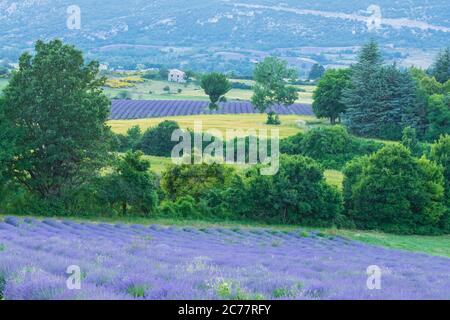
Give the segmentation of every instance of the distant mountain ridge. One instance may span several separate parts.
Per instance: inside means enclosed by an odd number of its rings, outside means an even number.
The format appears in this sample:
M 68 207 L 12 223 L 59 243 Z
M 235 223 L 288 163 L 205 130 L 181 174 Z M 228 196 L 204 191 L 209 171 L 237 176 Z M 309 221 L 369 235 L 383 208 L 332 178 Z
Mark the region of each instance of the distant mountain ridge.
M 239 60 L 236 55 L 242 54 L 241 60 L 257 58 L 257 55 L 248 55 L 248 51 L 266 52 L 274 50 L 305 47 L 344 47 L 359 46 L 369 38 L 375 38 L 383 44 L 409 48 L 430 49 L 450 44 L 450 2 L 446 0 L 412 0 L 406 1 L 370 0 L 348 1 L 312 0 L 300 1 L 286 0 L 281 3 L 274 0 L 126 0 L 111 0 L 107 2 L 96 0 L 31 0 L 18 1 L 0 0 L 0 56 L 13 60 L 24 50 L 32 47 L 35 40 L 58 38 L 77 45 L 87 52 L 89 57 L 98 58 L 113 65 L 127 67 L 142 59 L 144 64 L 166 64 L 176 61 L 177 65 L 190 65 L 189 57 L 199 60 L 202 68 L 209 69 L 215 63 L 223 67 L 231 59 Z M 81 28 L 72 30 L 67 27 L 68 7 L 75 4 L 80 8 Z

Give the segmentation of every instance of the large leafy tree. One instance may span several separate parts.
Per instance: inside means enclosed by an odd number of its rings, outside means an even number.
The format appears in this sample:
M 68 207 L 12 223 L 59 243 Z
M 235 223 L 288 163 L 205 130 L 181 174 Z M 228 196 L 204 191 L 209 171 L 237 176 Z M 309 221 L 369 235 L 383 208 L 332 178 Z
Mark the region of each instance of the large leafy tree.
M 436 60 L 430 70 L 431 75 L 435 77 L 437 81 L 443 84 L 449 80 L 450 80 L 450 48 L 446 48 L 446 49 L 439 53 L 439 54 L 436 59 Z
M 109 101 L 102 91 L 103 78 L 98 77 L 99 66 L 97 62 L 85 63 L 81 52 L 68 45 L 64 45 L 59 39 L 46 43 L 39 41 L 35 44 L 35 56 L 25 53 L 20 57 L 18 71 L 14 73 L 4 92 L 4 96 L 0 107 L 1 146 L 0 160 L 7 175 L 24 186 L 33 194 L 45 199 L 61 197 L 66 190 L 80 186 L 102 166 L 107 155 L 107 141 L 111 134 L 106 124 L 109 113 Z
M 449 206 L 450 204 L 450 135 L 443 135 L 432 145 L 430 155 L 431 159 L 444 167 L 444 174 L 446 190 L 447 200 Z M 450 212 L 450 207 L 448 209 Z
M 350 69 L 339 69 L 341 70 L 329 69 L 319 81 L 316 89 L 313 94 L 313 111 L 318 118 L 329 118 L 332 125 L 335 124 L 337 119 L 340 119 L 341 115 L 344 113 L 346 108 L 344 103 L 342 103 L 342 94 L 344 89 L 349 85 L 350 73 Z
M 337 190 L 326 183 L 323 173 L 323 168 L 316 162 L 310 158 L 299 156 L 290 156 L 282 155 L 280 159 L 280 170 L 276 175 L 262 176 L 255 167 L 246 173 L 246 202 L 250 204 L 249 211 L 243 214 L 249 218 L 268 221 L 297 224 L 305 224 L 317 226 L 331 225 L 335 222 L 342 210 L 342 199 L 340 194 Z
M 112 167 L 113 172 L 99 179 L 98 189 L 97 194 L 101 202 L 108 203 L 114 210 L 116 205 L 120 206 L 121 212 L 124 216 L 131 210 L 135 213 L 149 215 L 155 212 L 158 199 L 156 189 L 156 185 L 154 177 L 150 172 L 150 162 L 142 157 L 142 152 L 133 152 L 129 151 L 122 157 L 118 159 Z
M 153 127 L 146 130 L 139 142 L 135 146 L 135 148 L 140 150 L 148 155 L 170 157 L 172 149 L 179 143 L 171 140 L 173 132 L 176 130 L 180 129 L 178 123 L 174 121 L 165 120 L 157 125 L 156 127 Z
M 272 115 L 270 108 L 276 105 L 292 105 L 298 98 L 298 90 L 293 86 L 288 85 L 287 80 L 295 80 L 297 73 L 294 69 L 289 69 L 286 62 L 275 57 L 267 57 L 255 67 L 254 74 L 254 79 L 256 83 L 254 87 L 254 93 L 251 100 L 254 106 L 261 112 L 269 112 L 269 120 Z
M 314 81 L 322 78 L 326 71 L 323 65 L 317 63 L 313 65 L 308 76 L 309 80 L 313 80 Z
M 433 95 L 428 98 L 428 106 L 427 115 L 428 125 L 426 131 L 426 138 L 430 141 L 436 140 L 442 135 L 446 134 L 450 134 L 450 95 L 445 96 L 443 95 Z
M 210 103 L 209 108 L 212 110 L 218 110 L 218 101 L 226 101 L 225 96 L 231 89 L 231 84 L 225 75 L 218 73 L 214 72 L 203 76 L 201 80 L 201 87 L 210 98 Z
M 445 215 L 444 194 L 444 179 L 442 169 L 434 163 L 424 158 L 420 159 L 413 157 L 408 149 L 401 145 L 388 145 L 370 157 L 357 159 L 349 163 L 344 172 L 346 177 L 344 181 L 344 196 L 346 203 L 346 214 L 354 220 L 358 228 L 383 230 L 392 232 L 413 233 L 430 233 L 436 231 Z

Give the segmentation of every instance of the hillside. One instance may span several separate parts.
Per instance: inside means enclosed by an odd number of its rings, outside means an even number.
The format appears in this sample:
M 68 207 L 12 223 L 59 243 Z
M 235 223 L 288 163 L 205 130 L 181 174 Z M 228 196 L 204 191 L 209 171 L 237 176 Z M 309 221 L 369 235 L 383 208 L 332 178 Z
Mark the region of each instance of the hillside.
M 429 63 L 428 50 L 448 45 L 450 34 L 450 3 L 445 0 L 378 1 L 374 7 L 371 0 L 349 1 L 310 0 L 302 1 L 286 0 L 281 3 L 274 0 L 158 0 L 154 1 L 138 0 L 123 1 L 111 0 L 106 8 L 100 1 L 80 0 L 75 3 L 81 8 L 81 30 L 71 30 L 67 29 L 67 8 L 74 2 L 66 0 L 31 0 L 21 1 L 1 0 L 0 5 L 0 56 L 14 61 L 23 50 L 31 47 L 35 40 L 59 37 L 84 49 L 90 58 L 96 58 L 117 68 L 131 68 L 140 63 L 147 66 L 164 64 L 204 70 L 218 69 L 224 71 L 236 70 L 245 73 L 251 66 L 250 61 L 257 60 L 266 54 L 273 53 L 283 56 L 301 69 L 306 69 L 315 62 L 331 65 L 348 64 L 353 58 L 354 46 L 359 46 L 370 37 L 378 39 L 386 48 L 386 55 L 413 64 L 425 64 Z M 369 25 L 370 20 L 381 16 L 381 24 Z

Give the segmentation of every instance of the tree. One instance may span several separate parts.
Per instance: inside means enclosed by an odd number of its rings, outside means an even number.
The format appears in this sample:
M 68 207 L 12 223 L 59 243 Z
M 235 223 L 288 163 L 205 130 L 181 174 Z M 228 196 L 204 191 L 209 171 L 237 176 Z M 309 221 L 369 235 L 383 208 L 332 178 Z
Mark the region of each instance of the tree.
M 411 153 L 415 156 L 420 156 L 422 152 L 422 148 L 419 139 L 418 140 L 416 129 L 411 127 L 406 127 L 403 131 L 403 133 L 401 143 L 403 146 L 410 150 Z
M 338 69 L 340 70 L 330 69 L 325 74 L 319 81 L 316 89 L 313 94 L 313 111 L 318 118 L 330 118 L 330 123 L 334 125 L 336 123 L 336 119 L 340 119 L 341 115 L 345 112 L 346 106 L 342 102 L 342 94 L 344 89 L 348 87 L 350 79 L 350 69 Z
M 315 63 L 312 67 L 308 76 L 309 80 L 313 80 L 314 81 L 322 78 L 325 73 L 325 69 L 321 64 Z
M 325 180 L 322 167 L 316 162 L 310 158 L 299 156 L 290 156 L 282 155 L 280 159 L 280 170 L 275 176 L 261 176 L 256 168 L 252 168 L 246 175 L 246 202 L 250 205 L 247 212 L 243 213 L 245 217 L 265 221 L 295 224 L 304 224 L 316 226 L 331 226 L 342 211 L 342 199 L 340 193 L 333 187 L 327 184 Z
M 340 170 L 349 161 L 356 157 L 370 154 L 377 151 L 383 147 L 383 144 L 370 140 L 360 138 L 350 135 L 344 127 L 340 126 L 331 126 L 327 127 L 320 127 L 311 129 L 304 133 L 300 133 L 294 136 L 282 140 L 280 146 L 281 152 L 292 155 L 301 155 L 310 157 L 318 162 L 326 168 Z
M 351 133 L 366 136 L 388 139 L 400 139 L 403 128 L 409 125 L 414 127 L 420 123 L 420 119 L 418 115 L 417 90 L 413 79 L 409 72 L 399 70 L 396 65 L 382 66 L 381 54 L 376 43 L 370 42 L 361 50 L 358 63 L 351 68 L 352 72 L 350 84 L 344 91 L 342 101 L 347 107 L 344 120 Z
M 161 80 L 168 80 L 169 72 L 169 70 L 167 68 L 163 67 L 161 67 L 158 72 L 158 75 Z
M 435 77 L 437 81 L 443 84 L 449 80 L 450 80 L 450 48 L 446 48 L 446 49 L 439 53 L 434 63 L 431 68 L 430 73 L 433 77 Z
M 114 99 L 125 100 L 131 100 L 133 96 L 131 92 L 126 90 L 123 90 L 119 92 Z
M 432 141 L 438 139 L 442 135 L 446 134 L 450 134 L 450 95 L 445 96 L 443 95 L 433 95 L 428 98 L 428 103 L 427 116 L 428 124 L 425 136 L 428 141 Z
M 109 101 L 102 91 L 105 79 L 98 77 L 99 69 L 98 62 L 84 63 L 82 53 L 72 46 L 64 45 L 59 39 L 46 43 L 39 41 L 35 44 L 35 56 L 25 53 L 20 57 L 18 69 L 5 89 L 3 100 L 0 106 L 0 121 L 2 136 L 0 149 L 9 150 L 0 154 L 0 162 L 10 177 L 25 187 L 33 194 L 43 199 L 58 199 L 68 190 L 77 188 L 92 177 L 98 169 L 103 167 L 107 158 L 108 140 L 111 135 L 106 122 L 109 115 Z
M 220 189 L 226 187 L 234 175 L 234 169 L 217 163 L 211 164 L 202 163 L 193 165 L 189 164 L 175 165 L 170 165 L 162 175 L 161 184 L 162 188 L 170 199 L 173 200 L 186 196 L 192 196 L 197 202 L 204 193 L 213 189 Z
M 267 57 L 255 67 L 254 74 L 254 79 L 256 83 L 254 87 L 254 93 L 251 99 L 253 104 L 261 113 L 266 112 L 273 112 L 270 108 L 276 105 L 292 105 L 298 98 L 298 91 L 295 87 L 287 85 L 286 80 L 295 80 L 297 76 L 297 72 L 293 69 L 289 69 L 286 62 L 274 57 Z
M 440 165 L 444 168 L 445 192 L 446 196 L 446 213 L 441 222 L 441 227 L 447 234 L 450 233 L 450 135 L 443 135 L 432 145 L 430 155 L 430 159 L 434 161 Z
M 446 191 L 447 201 L 448 205 L 450 205 L 450 135 L 442 135 L 431 147 L 430 159 L 443 166 L 444 170 L 444 174 Z M 450 207 L 447 208 L 450 210 Z
M 142 152 L 129 152 L 122 157 L 118 159 L 112 168 L 113 172 L 105 176 L 100 178 L 98 196 L 101 202 L 107 202 L 113 210 L 115 205 L 119 204 L 123 215 L 127 214 L 130 207 L 134 211 L 141 214 L 148 215 L 155 212 L 157 204 L 157 194 L 154 176 L 149 172 L 150 166 L 150 162 L 142 158 Z
M 343 92 L 342 103 L 347 106 L 345 118 L 345 123 L 351 132 L 362 135 L 367 135 L 371 132 L 367 129 L 369 123 L 375 123 L 376 119 L 376 115 L 371 112 L 373 96 L 375 91 L 374 74 L 378 73 L 382 66 L 383 61 L 377 42 L 371 41 L 362 48 L 358 56 L 358 62 L 351 68 L 352 72 L 350 84 Z
M 170 157 L 173 148 L 179 142 L 175 141 L 176 142 L 171 141 L 172 135 L 174 131 L 180 129 L 178 122 L 165 120 L 157 125 L 156 127 L 150 128 L 145 132 L 139 142 L 136 146 L 136 148 L 144 152 L 144 154 L 149 155 L 165 157 Z
M 408 149 L 400 145 L 389 145 L 367 158 L 350 163 L 344 171 L 345 176 L 344 183 L 344 197 L 346 201 L 346 214 L 355 221 L 357 228 L 384 230 L 382 231 L 405 233 L 435 233 L 445 213 L 444 198 L 444 179 L 441 167 L 424 158 L 420 159 L 413 157 Z
M 210 110 L 218 110 L 218 101 L 226 101 L 225 96 L 231 89 L 231 84 L 225 75 L 216 72 L 204 75 L 201 80 L 201 88 L 204 89 L 206 95 L 208 95 L 210 99 L 210 103 L 209 106 Z

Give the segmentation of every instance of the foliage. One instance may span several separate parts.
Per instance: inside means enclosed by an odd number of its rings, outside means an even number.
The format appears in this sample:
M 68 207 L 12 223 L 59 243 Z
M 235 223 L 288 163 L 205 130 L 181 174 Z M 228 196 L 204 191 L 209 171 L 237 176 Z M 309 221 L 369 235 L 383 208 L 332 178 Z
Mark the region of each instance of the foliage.
M 347 107 L 345 115 L 345 122 L 351 133 L 363 136 L 375 137 L 385 139 L 396 140 L 401 138 L 403 128 L 409 125 L 414 126 L 419 122 L 417 115 L 417 91 L 412 77 L 409 72 L 399 70 L 395 65 L 389 66 L 384 66 L 377 43 L 372 41 L 363 47 L 359 55 L 358 63 L 351 67 L 351 83 L 344 91 L 342 101 Z
M 174 200 L 186 196 L 190 196 L 198 201 L 204 192 L 217 188 L 224 188 L 229 182 L 234 173 L 232 168 L 217 163 L 211 164 L 201 163 L 203 164 L 193 164 L 170 165 L 162 175 L 161 182 L 161 186 L 165 193 L 168 199 Z
M 420 159 L 414 158 L 408 149 L 400 145 L 389 145 L 367 158 L 357 159 L 351 162 L 344 170 L 345 177 L 344 182 L 344 195 L 346 214 L 349 219 L 353 220 L 358 228 L 367 229 L 374 229 L 398 233 L 413 233 L 426 234 L 439 232 L 439 225 L 445 214 L 444 197 L 444 179 L 441 167 L 424 158 Z
M 20 59 L 19 68 L 4 91 L 4 96 L 0 107 L 1 111 L 0 130 L 2 134 L 0 159 L 2 167 L 6 168 L 7 175 L 18 182 L 30 192 L 42 199 L 58 199 L 72 189 L 76 189 L 92 177 L 105 163 L 107 158 L 108 140 L 110 136 L 109 129 L 106 125 L 109 113 L 109 102 L 102 92 L 104 79 L 98 77 L 99 66 L 97 62 L 84 63 L 82 53 L 73 47 L 56 40 L 48 43 L 40 41 L 36 43 L 34 57 L 25 52 Z
M 319 81 L 316 89 L 313 94 L 313 111 L 318 118 L 329 118 L 332 125 L 336 123 L 336 119 L 340 119 L 342 114 L 346 111 L 346 106 L 342 102 L 342 94 L 344 89 L 348 87 L 350 78 L 350 69 L 329 69 Z
M 243 217 L 264 221 L 322 226 L 333 224 L 340 213 L 342 208 L 342 201 L 340 193 L 335 188 L 328 185 L 325 181 L 322 168 L 312 159 L 300 156 L 289 156 L 283 155 L 280 160 L 280 171 L 274 176 L 262 176 L 255 167 L 246 173 L 245 183 L 246 187 L 234 192 L 241 192 L 241 199 L 244 194 L 248 207 L 242 207 L 240 211 Z M 239 188 L 243 186 L 238 184 Z
M 450 135 L 446 135 L 440 137 L 438 141 L 437 141 L 432 145 L 430 155 L 430 159 L 434 161 L 440 165 L 444 168 L 444 175 L 446 198 L 446 206 L 447 210 L 446 215 L 442 221 L 442 228 L 448 233 L 450 233 Z
M 372 140 L 368 140 L 351 136 L 343 126 L 334 126 L 332 127 L 321 127 L 315 128 L 304 133 L 300 133 L 294 136 L 288 138 L 281 141 L 280 147 L 281 153 L 302 155 L 310 157 L 323 164 L 327 168 L 340 170 L 347 162 L 356 157 L 373 153 L 380 149 L 383 145 Z
M 450 80 L 450 48 L 446 48 L 446 49 L 440 52 L 430 70 L 430 74 L 439 82 L 443 84 L 444 83 Z
M 266 122 L 266 124 L 271 125 L 280 125 L 281 123 L 279 116 L 275 112 L 271 111 L 272 112 L 268 112 L 268 118 Z
M 136 145 L 136 149 L 143 151 L 145 155 L 161 156 L 170 157 L 174 146 L 178 144 L 178 141 L 171 141 L 172 135 L 174 131 L 180 129 L 179 124 L 173 121 L 165 120 L 157 125 L 156 127 L 150 128 L 145 132 L 140 140 L 140 142 Z
M 150 166 L 150 162 L 142 158 L 142 152 L 127 152 L 125 155 L 117 160 L 112 169 L 112 173 L 106 175 L 99 178 L 97 196 L 101 203 L 108 204 L 110 209 L 116 210 L 116 205 L 120 206 L 122 215 L 127 215 L 130 208 L 133 213 L 138 214 L 149 215 L 155 212 L 157 204 L 157 194 L 154 176 L 149 172 Z
M 446 134 L 450 134 L 450 95 L 447 96 L 435 94 L 428 98 L 428 106 L 427 115 L 428 125 L 426 131 L 425 136 L 427 140 L 432 141 L 438 138 L 442 135 Z
M 311 80 L 318 80 L 322 78 L 326 71 L 322 64 L 315 63 L 312 67 L 309 74 L 308 79 Z
M 114 99 L 123 100 L 131 100 L 133 96 L 131 92 L 130 91 L 122 90 L 116 95 Z
M 266 57 L 264 61 L 256 65 L 254 72 L 254 79 L 256 83 L 254 86 L 254 93 L 251 99 L 252 103 L 261 113 L 266 112 L 274 105 L 292 105 L 298 98 L 298 92 L 295 87 L 287 85 L 286 79 L 288 79 L 295 82 L 296 74 L 296 70 L 287 68 L 287 62 L 286 62 L 275 57 Z
M 217 102 L 221 101 L 226 101 L 224 97 L 226 93 L 227 93 L 232 89 L 231 84 L 225 75 L 218 73 L 214 72 L 203 76 L 201 80 L 201 87 L 210 98 L 210 104 L 209 106 L 210 110 L 217 110 L 218 108 Z
M 421 143 L 418 138 L 417 133 L 415 128 L 410 127 L 406 127 L 403 131 L 402 140 L 401 139 L 401 144 L 408 149 L 409 149 L 412 154 L 413 155 L 417 157 L 422 155 L 423 153 L 423 147 Z

